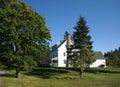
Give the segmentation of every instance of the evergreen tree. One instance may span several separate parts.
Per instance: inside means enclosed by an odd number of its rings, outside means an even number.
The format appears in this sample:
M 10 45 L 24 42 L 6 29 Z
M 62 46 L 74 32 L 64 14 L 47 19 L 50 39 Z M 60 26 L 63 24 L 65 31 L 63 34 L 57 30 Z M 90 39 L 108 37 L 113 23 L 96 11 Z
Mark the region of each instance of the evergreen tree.
M 120 46 L 119 48 L 114 50 L 115 51 L 110 51 L 104 54 L 106 55 L 104 55 L 106 58 L 106 62 L 107 66 L 115 66 L 120 67 Z
M 92 44 L 94 42 L 91 41 L 91 37 L 92 36 L 88 35 L 89 31 L 89 27 L 87 25 L 86 27 L 86 22 L 84 18 L 85 17 L 80 16 L 79 21 L 78 21 L 76 26 L 74 28 L 75 30 L 73 34 L 73 38 L 74 42 L 73 49 L 77 49 L 78 51 L 77 50 L 74 56 L 74 60 L 76 60 L 76 65 L 80 67 L 81 69 L 80 70 L 80 74 L 82 78 L 82 74 L 85 66 L 85 63 L 91 63 L 93 59 L 92 55 L 93 57 Z
M 40 15 L 34 11 L 33 11 L 31 7 L 28 6 L 24 3 L 19 0 L 0 0 L 0 49 L 0 60 L 1 62 L 9 67 L 15 68 L 16 70 L 16 77 L 19 77 L 19 74 L 22 69 L 26 69 L 28 70 L 32 68 L 36 65 L 36 57 L 40 54 L 48 49 L 49 45 L 49 42 L 51 39 L 50 33 L 48 29 L 45 24 L 45 19 Z

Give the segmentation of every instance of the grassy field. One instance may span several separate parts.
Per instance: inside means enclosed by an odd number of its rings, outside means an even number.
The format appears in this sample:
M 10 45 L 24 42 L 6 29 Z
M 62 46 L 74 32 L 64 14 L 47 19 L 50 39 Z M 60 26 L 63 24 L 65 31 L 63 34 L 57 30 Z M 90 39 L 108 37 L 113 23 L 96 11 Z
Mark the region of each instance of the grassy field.
M 70 68 L 71 69 L 59 68 L 37 68 L 30 72 L 23 72 L 21 73 L 21 77 L 18 79 L 14 78 L 14 72 L 16 71 L 10 70 L 12 71 L 7 71 L 3 78 L 2 87 L 120 87 L 120 68 L 99 68 L 89 69 L 85 70 L 84 74 L 82 79 L 80 79 L 78 71 L 79 71 L 78 69 L 74 69 Z

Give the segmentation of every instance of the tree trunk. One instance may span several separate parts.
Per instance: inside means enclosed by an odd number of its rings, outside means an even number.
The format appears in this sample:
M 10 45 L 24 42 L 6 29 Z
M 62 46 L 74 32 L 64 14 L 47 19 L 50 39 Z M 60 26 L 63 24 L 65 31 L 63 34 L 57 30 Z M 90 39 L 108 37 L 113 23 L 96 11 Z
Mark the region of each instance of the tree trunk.
M 80 67 L 80 78 L 83 78 L 83 74 L 84 68 L 82 67 Z
M 18 66 L 16 69 L 16 73 L 15 77 L 18 78 L 20 77 L 20 68 Z

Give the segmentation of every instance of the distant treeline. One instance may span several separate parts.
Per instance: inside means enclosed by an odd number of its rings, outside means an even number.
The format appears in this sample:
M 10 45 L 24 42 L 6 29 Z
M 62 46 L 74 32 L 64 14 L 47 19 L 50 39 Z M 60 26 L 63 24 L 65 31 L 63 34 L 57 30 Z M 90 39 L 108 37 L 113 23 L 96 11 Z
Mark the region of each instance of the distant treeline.
M 110 51 L 106 53 L 105 53 L 104 57 L 105 55 L 106 59 L 107 66 L 115 66 L 120 67 L 120 47 L 119 47 L 113 51 Z

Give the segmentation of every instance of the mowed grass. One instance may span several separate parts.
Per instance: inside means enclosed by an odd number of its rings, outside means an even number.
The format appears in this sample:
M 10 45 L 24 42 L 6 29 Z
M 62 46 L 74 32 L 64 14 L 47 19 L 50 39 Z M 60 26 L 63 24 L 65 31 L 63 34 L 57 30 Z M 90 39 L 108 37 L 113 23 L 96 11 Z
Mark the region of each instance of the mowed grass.
M 120 87 L 120 68 L 97 68 L 89 69 L 85 70 L 84 74 L 82 79 L 80 79 L 79 73 L 79 69 L 75 69 L 71 68 L 68 69 L 64 68 L 37 68 L 30 72 L 25 72 L 25 71 L 21 73 L 21 77 L 18 79 L 14 78 L 14 75 L 15 71 L 11 70 L 12 71 L 7 71 L 3 78 L 2 85 L 2 87 Z

